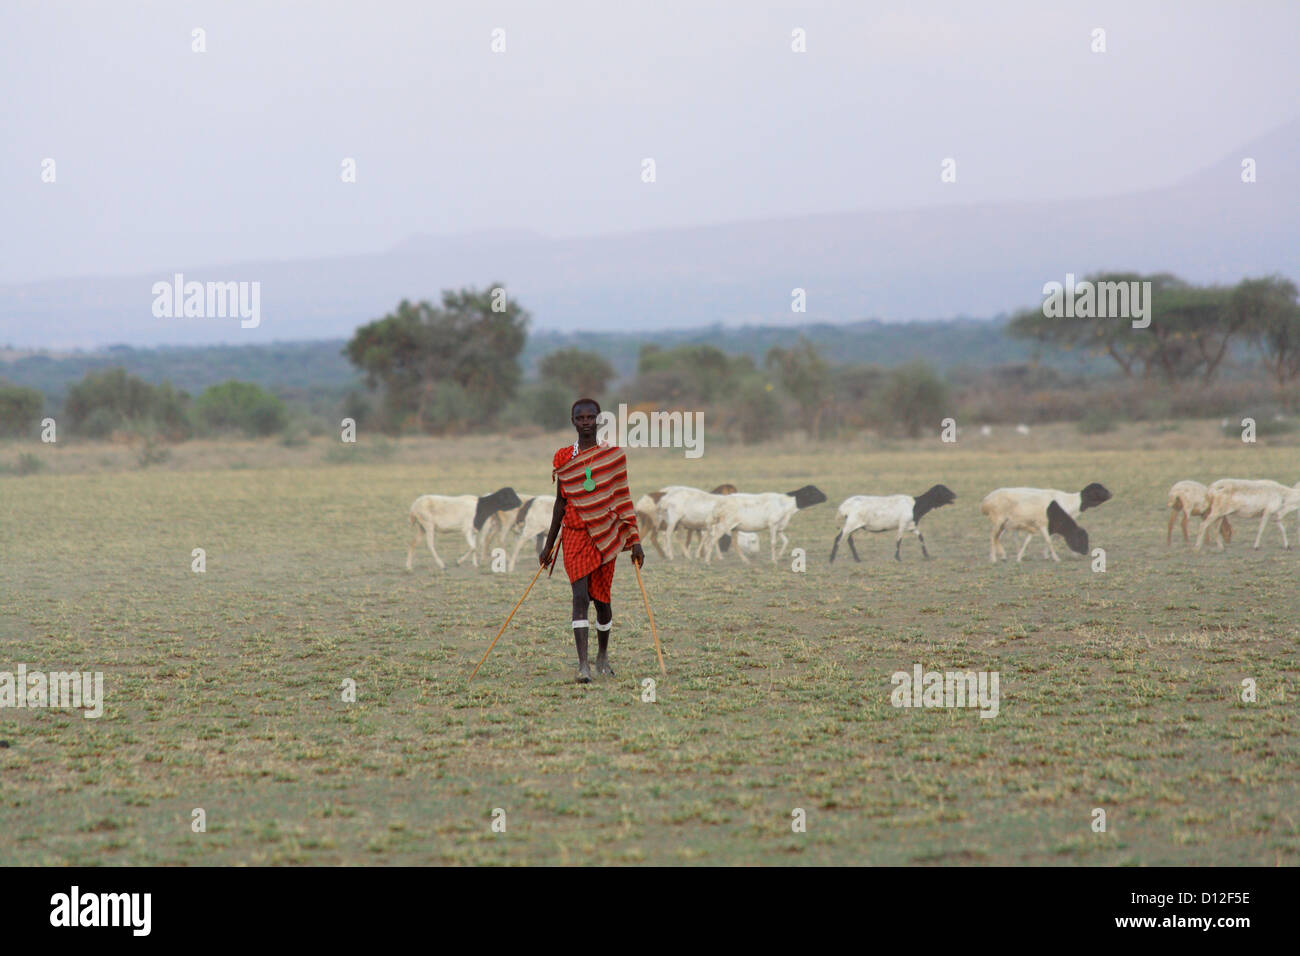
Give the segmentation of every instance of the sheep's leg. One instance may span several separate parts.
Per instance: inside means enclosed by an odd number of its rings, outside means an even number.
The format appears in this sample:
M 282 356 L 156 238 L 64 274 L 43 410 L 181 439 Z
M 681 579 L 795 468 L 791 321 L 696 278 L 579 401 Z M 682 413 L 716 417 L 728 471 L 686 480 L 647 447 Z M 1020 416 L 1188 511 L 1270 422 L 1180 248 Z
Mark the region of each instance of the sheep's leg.
M 1283 539 L 1284 545 L 1284 550 L 1291 550 L 1284 525 L 1283 516 L 1279 513 L 1277 517 L 1277 523 Z
M 667 558 L 659 539 L 659 528 L 652 526 L 649 530 L 649 540 L 652 546 L 657 550 L 660 558 Z
M 1262 517 L 1253 548 L 1255 550 L 1259 549 L 1263 533 L 1270 515 L 1266 510 Z
M 836 536 L 834 540 L 828 564 L 829 563 L 833 563 L 838 549 L 839 544 L 843 535 L 843 529 Z
M 998 559 L 998 552 L 1000 549 L 1000 544 L 999 539 L 1003 529 L 1003 523 L 994 523 L 992 528 L 990 542 L 990 563 L 996 563 Z
M 408 555 L 406 563 L 407 570 L 413 570 L 413 555 L 415 550 L 420 542 L 423 529 L 413 517 L 410 522 L 412 529 L 413 535 L 408 544 Z
M 469 548 L 465 554 L 461 555 L 457 561 L 458 565 L 462 564 L 467 557 L 473 557 L 473 566 L 478 567 L 478 539 L 472 526 L 466 533 L 466 538 Z
M 923 559 L 928 559 L 929 557 L 925 544 L 923 536 L 918 527 L 914 530 L 920 544 L 923 556 Z
M 774 560 L 774 564 L 776 563 L 776 559 L 783 557 L 789 545 L 789 540 L 783 529 L 779 530 L 773 529 L 773 536 L 779 535 L 781 542 L 781 546 L 776 557 Z
M 1054 549 L 1049 532 L 1045 526 L 1041 530 L 1051 557 L 1055 561 L 1059 563 L 1060 560 Z
M 1207 532 L 1221 519 L 1212 510 L 1203 520 L 1199 529 L 1195 546 L 1195 550 L 1202 551 Z M 1223 549 L 1220 542 L 1220 550 Z
M 1031 535 L 1027 535 L 1018 552 L 1017 559 L 1017 563 L 1021 562 L 1024 553 L 1027 548 L 1029 543 L 1032 539 L 1032 533 Z
M 515 569 L 518 556 L 527 538 L 522 532 L 517 541 L 508 563 L 508 571 L 512 573 Z
M 1222 542 L 1226 543 L 1230 543 L 1232 535 L 1232 528 L 1228 520 L 1225 518 L 1220 521 L 1219 528 L 1219 534 Z
M 669 561 L 673 559 L 673 539 L 676 527 L 677 521 L 671 518 L 666 523 L 665 533 L 667 553 L 666 557 Z
M 440 570 L 445 569 L 445 564 L 439 556 L 436 551 L 434 543 L 434 526 L 432 523 L 425 529 L 425 533 L 427 545 L 437 565 Z
M 743 550 L 735 539 L 736 533 L 736 529 L 718 529 L 718 533 L 714 537 L 714 548 L 716 549 L 718 540 L 725 534 L 730 534 L 735 545 L 734 549 L 744 563 L 748 564 L 752 563 L 745 554 Z M 717 550 L 717 555 L 721 556 L 720 550 Z M 712 555 L 712 550 L 709 555 Z
M 850 550 L 854 558 L 855 562 L 860 562 L 861 558 L 856 550 L 852 535 L 862 529 L 854 529 L 854 531 L 848 536 L 847 540 Z
M 1179 508 L 1176 506 L 1171 508 L 1167 530 L 1167 537 L 1166 543 L 1169 547 L 1172 542 L 1172 532 L 1179 515 Z M 1186 537 L 1186 520 L 1184 515 L 1184 534 Z

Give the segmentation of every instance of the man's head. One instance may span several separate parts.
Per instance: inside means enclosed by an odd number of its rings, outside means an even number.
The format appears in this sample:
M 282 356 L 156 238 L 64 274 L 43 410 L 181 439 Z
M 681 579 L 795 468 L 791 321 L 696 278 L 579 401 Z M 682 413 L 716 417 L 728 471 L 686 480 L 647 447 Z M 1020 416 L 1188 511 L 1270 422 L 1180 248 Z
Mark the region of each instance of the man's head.
M 589 437 L 594 438 L 598 425 L 598 417 L 601 411 L 599 404 L 593 399 L 581 398 L 573 404 L 571 411 L 571 421 L 580 437 Z

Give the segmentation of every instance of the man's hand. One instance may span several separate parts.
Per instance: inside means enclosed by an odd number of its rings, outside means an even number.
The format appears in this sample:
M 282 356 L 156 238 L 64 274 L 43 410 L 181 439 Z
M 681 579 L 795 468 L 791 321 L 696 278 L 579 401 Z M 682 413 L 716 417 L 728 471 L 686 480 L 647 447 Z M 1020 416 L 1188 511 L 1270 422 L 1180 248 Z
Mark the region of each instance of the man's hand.
M 631 553 L 631 560 L 639 567 L 644 565 L 645 556 L 641 545 L 638 543 L 632 546 Z
M 539 555 L 539 565 L 544 568 L 548 563 L 548 557 L 551 553 L 553 542 L 552 540 L 548 540 L 545 546 Z

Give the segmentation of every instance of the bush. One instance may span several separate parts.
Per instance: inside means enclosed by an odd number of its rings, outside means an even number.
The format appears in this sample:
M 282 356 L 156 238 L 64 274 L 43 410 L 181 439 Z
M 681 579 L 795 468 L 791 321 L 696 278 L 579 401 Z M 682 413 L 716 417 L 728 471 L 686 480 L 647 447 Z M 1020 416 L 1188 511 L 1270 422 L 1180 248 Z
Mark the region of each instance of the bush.
M 729 428 L 738 433 L 745 444 L 756 443 L 781 435 L 786 429 L 787 423 L 782 404 L 772 385 L 759 378 L 751 378 L 742 385 L 726 408 L 726 417 Z
M 136 455 L 138 464 L 142 468 L 146 468 L 152 465 L 161 464 L 170 459 L 172 453 L 155 434 L 145 434 L 141 446 Z
M 877 398 L 876 420 L 884 430 L 900 431 L 910 437 L 917 437 L 926 429 L 938 429 L 943 418 L 952 415 L 947 386 L 925 362 L 913 362 L 895 368 L 889 372 Z
M 260 437 L 282 431 L 288 423 L 288 412 L 281 400 L 254 384 L 231 380 L 208 388 L 195 401 L 192 414 L 197 425 L 205 432 L 238 431 L 250 437 Z
M 175 389 L 168 383 L 155 387 L 117 367 L 100 372 L 88 372 L 83 379 L 69 388 L 63 412 L 73 433 L 95 438 L 106 438 L 117 429 L 139 429 L 160 430 L 169 437 L 178 440 L 188 437 L 190 430 L 186 414 L 188 395 Z
M 12 385 L 0 384 L 0 436 L 11 437 L 30 437 L 40 421 L 44 403 L 44 396 L 38 390 Z
M 37 456 L 29 452 L 24 452 L 19 455 L 15 464 L 11 466 L 0 464 L 0 473 L 5 473 L 24 476 L 42 471 L 45 467 L 45 463 Z
M 1100 434 L 1113 431 L 1116 426 L 1110 415 L 1103 411 L 1095 410 L 1089 412 L 1077 423 L 1076 427 L 1081 434 Z

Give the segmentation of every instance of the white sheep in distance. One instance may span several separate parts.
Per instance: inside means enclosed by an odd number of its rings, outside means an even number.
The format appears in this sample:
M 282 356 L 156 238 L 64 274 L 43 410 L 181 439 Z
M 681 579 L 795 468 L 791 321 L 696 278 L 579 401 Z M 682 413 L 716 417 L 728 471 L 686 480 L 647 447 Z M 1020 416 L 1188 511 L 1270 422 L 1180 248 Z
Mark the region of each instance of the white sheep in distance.
M 1188 516 L 1201 516 L 1203 525 L 1209 510 L 1208 487 L 1194 480 L 1183 480 L 1175 483 L 1169 490 L 1167 506 L 1171 510 L 1167 531 L 1167 546 L 1172 543 L 1172 531 L 1180 516 L 1184 543 L 1190 543 L 1188 528 Z M 1231 525 L 1226 518 L 1221 521 L 1219 531 L 1224 543 L 1229 543 L 1232 535 Z
M 1005 530 L 1018 530 L 1028 532 L 1015 559 L 1020 562 L 1031 539 L 1040 533 L 1045 540 L 1049 557 L 1056 561 L 1060 560 L 1051 541 L 1051 534 L 1061 534 L 1073 552 L 1086 555 L 1089 551 L 1088 534 L 1073 520 L 1081 512 L 1109 500 L 1111 493 L 1095 481 L 1075 494 L 1052 489 L 1023 488 L 1001 488 L 989 493 L 981 502 L 981 513 L 989 516 L 991 523 L 990 561 L 996 563 L 999 557 L 1007 559 L 999 539 Z
M 841 538 L 845 539 L 855 561 L 861 561 L 851 536 L 858 531 L 876 532 L 897 531 L 895 558 L 901 562 L 901 541 L 905 532 L 912 531 L 918 539 L 925 559 L 929 557 L 919 526 L 920 519 L 931 510 L 950 504 L 957 499 L 955 494 L 943 484 L 936 484 L 919 496 L 900 495 L 880 496 L 852 496 L 840 504 L 837 514 L 838 532 L 834 540 L 829 562 L 834 561 Z
M 1271 480 L 1219 479 L 1208 487 L 1209 511 L 1202 523 L 1197 536 L 1196 549 L 1201 550 L 1210 528 L 1230 516 L 1246 518 L 1260 517 L 1261 521 L 1253 547 L 1257 551 L 1269 518 L 1275 519 L 1283 538 L 1284 549 L 1289 550 L 1290 546 L 1283 522 L 1285 516 L 1300 509 L 1300 483 L 1293 488 Z M 1223 540 L 1218 540 L 1218 550 L 1223 551 Z
M 826 495 L 813 485 L 807 485 L 788 493 L 735 494 L 722 497 L 714 509 L 708 528 L 708 535 L 705 546 L 706 562 L 711 562 L 718 541 L 725 535 L 734 535 L 737 531 L 758 532 L 766 530 L 770 535 L 772 560 L 776 563 L 779 556 L 784 554 L 790 541 L 783 531 L 797 511 L 826 501 Z M 736 551 L 747 564 L 750 560 L 739 547 Z M 775 543 L 779 536 L 782 542 L 779 554 Z
M 520 507 L 520 499 L 512 488 L 504 487 L 493 493 L 480 497 L 469 495 L 456 496 L 422 495 L 411 504 L 408 521 L 413 527 L 413 536 L 408 547 L 407 569 L 411 571 L 414 552 L 423 535 L 439 569 L 444 569 L 445 565 L 435 549 L 435 532 L 463 534 L 470 548 L 456 562 L 461 565 L 467 557 L 473 556 L 474 567 L 478 565 L 477 536 L 490 516 L 499 511 Z

